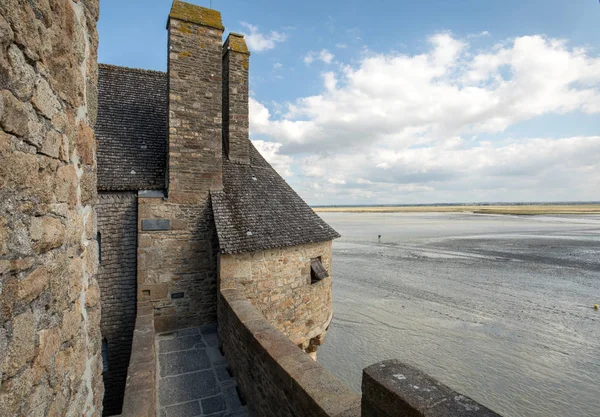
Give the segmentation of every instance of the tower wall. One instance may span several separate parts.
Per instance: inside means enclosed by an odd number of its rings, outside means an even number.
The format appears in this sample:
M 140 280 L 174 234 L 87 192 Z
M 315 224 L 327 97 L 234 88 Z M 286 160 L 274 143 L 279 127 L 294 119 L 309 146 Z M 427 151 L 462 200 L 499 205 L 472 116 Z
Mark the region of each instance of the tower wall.
M 93 130 L 97 105 L 97 35 L 98 1 L 36 1 L 2 0 L 0 4 L 0 356 L 0 416 L 97 416 L 101 415 L 103 390 L 102 377 L 99 288 L 95 278 L 98 259 L 95 206 L 96 196 L 96 143 Z
M 138 296 L 142 300 L 150 300 L 154 306 L 156 330 L 165 330 L 216 321 L 216 277 L 218 243 L 208 191 L 222 188 L 222 38 L 223 28 L 219 12 L 175 0 L 168 21 L 169 56 L 168 61 L 169 91 L 168 187 L 167 195 L 140 192 L 138 215 Z

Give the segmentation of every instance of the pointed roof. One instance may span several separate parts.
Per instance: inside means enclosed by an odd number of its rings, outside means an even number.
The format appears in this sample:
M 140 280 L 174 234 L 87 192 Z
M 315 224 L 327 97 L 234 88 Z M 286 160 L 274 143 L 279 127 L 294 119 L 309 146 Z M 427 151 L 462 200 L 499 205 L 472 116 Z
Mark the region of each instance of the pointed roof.
M 328 241 L 341 236 L 316 214 L 259 153 L 250 142 L 250 164 L 235 163 L 224 158 L 223 165 L 223 191 L 210 191 L 214 216 L 221 252 L 227 254 L 293 246 L 301 244 Z
M 122 67 L 113 65 L 99 64 L 98 99 L 98 114 L 95 130 L 98 143 L 98 190 L 148 190 L 165 188 L 167 141 L 168 129 L 167 74 L 163 72 Z

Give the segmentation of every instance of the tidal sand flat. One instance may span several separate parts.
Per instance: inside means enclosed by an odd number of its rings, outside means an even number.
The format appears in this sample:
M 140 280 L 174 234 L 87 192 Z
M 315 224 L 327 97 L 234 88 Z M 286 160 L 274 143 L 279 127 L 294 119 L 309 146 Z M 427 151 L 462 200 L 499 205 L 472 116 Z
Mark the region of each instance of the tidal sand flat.
M 593 304 L 600 303 L 600 215 L 563 215 L 523 216 L 452 213 L 325 213 L 321 216 L 343 235 L 333 244 L 334 318 L 323 346 L 318 351 L 318 361 L 359 392 L 362 368 L 377 361 L 396 358 L 416 366 L 454 388 L 506 416 L 595 416 L 600 415 L 600 312 L 593 309 Z

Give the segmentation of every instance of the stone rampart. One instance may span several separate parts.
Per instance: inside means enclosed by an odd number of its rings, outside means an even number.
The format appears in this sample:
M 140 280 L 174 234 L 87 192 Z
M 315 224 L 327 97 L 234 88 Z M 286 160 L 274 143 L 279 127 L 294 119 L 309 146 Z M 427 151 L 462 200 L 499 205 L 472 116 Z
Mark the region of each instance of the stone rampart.
M 388 360 L 370 366 L 364 369 L 362 384 L 362 417 L 392 417 L 403 416 L 442 417 L 446 416 L 465 417 L 501 417 L 484 406 L 444 385 L 420 371 L 396 360 Z
M 137 307 L 138 312 L 136 320 L 132 346 L 132 352 L 128 370 L 121 417 L 156 417 L 156 359 L 154 321 L 153 309 L 151 303 L 147 301 L 140 301 Z
M 97 39 L 98 0 L 1 0 L 0 5 L 0 350 L 0 416 L 100 416 L 103 396 L 100 324 L 100 295 L 95 277 L 98 259 L 95 210 L 96 192 L 96 143 L 93 130 L 97 106 Z
M 471 399 L 455 391 L 416 369 L 395 360 L 384 361 L 370 366 L 363 371 L 362 399 L 290 341 L 282 332 L 278 331 L 248 299 L 242 290 L 233 288 L 220 290 L 218 307 L 219 323 L 219 335 L 225 355 L 253 416 L 270 417 L 340 416 L 349 417 L 400 417 L 404 416 L 425 417 L 499 417 L 499 415 Z
M 300 349 L 285 335 L 273 327 L 262 314 L 246 297 L 242 291 L 235 289 L 222 289 L 218 308 L 219 318 L 219 334 L 224 352 L 252 415 L 264 417 L 320 417 L 331 416 L 358 417 L 360 413 L 360 397 L 353 392 Z

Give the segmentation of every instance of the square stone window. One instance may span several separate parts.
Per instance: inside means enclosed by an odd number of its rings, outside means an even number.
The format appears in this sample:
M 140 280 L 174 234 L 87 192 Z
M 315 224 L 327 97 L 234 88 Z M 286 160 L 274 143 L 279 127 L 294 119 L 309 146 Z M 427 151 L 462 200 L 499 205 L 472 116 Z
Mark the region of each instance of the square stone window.
M 321 260 L 321 257 L 311 259 L 311 284 L 318 282 L 325 278 L 329 276 L 329 275 Z

